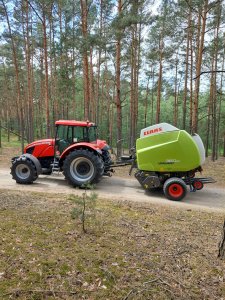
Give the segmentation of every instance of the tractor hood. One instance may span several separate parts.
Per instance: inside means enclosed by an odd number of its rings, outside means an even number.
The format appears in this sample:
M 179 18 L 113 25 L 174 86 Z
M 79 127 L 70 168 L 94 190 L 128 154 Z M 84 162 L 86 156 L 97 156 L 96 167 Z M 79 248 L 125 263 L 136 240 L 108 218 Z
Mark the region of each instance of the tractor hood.
M 24 153 L 28 153 L 34 155 L 35 157 L 54 156 L 54 150 L 55 140 L 53 139 L 41 139 L 43 140 L 38 140 L 31 143 L 26 146 L 24 150 Z
M 31 143 L 27 145 L 25 149 L 26 149 L 33 146 L 42 145 L 53 145 L 55 144 L 55 140 L 53 139 L 41 139 L 43 140 L 38 140 Z

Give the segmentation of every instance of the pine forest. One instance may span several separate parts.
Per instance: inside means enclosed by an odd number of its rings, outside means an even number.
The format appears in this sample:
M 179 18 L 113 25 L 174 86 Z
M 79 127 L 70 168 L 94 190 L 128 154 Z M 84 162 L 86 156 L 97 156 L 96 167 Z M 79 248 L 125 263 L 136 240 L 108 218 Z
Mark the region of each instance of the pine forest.
M 0 127 L 10 132 L 17 133 L 23 149 L 24 144 L 39 138 L 54 137 L 54 121 L 61 119 L 90 120 L 98 125 L 99 136 L 116 149 L 119 157 L 125 149 L 133 147 L 141 129 L 156 123 L 167 122 L 190 133 L 199 133 L 204 141 L 207 156 L 211 156 L 213 161 L 225 154 L 225 6 L 222 0 L 163 0 L 159 1 L 141 0 L 0 0 L 0 33 L 1 37 L 0 50 Z

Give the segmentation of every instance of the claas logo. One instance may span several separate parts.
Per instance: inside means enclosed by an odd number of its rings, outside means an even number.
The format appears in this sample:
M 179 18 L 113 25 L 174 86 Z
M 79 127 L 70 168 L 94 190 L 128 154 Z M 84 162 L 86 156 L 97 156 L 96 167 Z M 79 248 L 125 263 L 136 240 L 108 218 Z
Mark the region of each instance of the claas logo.
M 144 136 L 149 135 L 155 133 L 159 133 L 163 131 L 164 130 L 160 127 L 158 128 L 157 128 L 145 131 L 144 134 Z

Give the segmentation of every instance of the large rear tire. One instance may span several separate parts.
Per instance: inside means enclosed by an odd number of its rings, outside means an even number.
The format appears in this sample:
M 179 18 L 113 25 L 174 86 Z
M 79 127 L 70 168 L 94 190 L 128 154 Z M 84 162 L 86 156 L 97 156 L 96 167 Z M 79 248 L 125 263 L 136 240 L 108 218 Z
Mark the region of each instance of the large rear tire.
M 163 187 L 163 191 L 167 199 L 168 198 L 170 200 L 178 201 L 182 200 L 185 196 L 187 192 L 187 187 L 185 183 L 182 179 L 174 177 L 173 177 L 166 180 Z
M 38 177 L 37 171 L 34 165 L 31 161 L 24 157 L 18 157 L 13 163 L 11 169 L 12 178 L 19 184 L 30 184 L 34 182 Z
M 63 170 L 65 177 L 71 185 L 80 187 L 89 184 L 95 183 L 99 181 L 101 176 L 103 175 L 104 167 L 103 162 L 102 164 L 102 159 L 93 152 L 86 150 L 76 150 L 70 153 L 64 161 Z

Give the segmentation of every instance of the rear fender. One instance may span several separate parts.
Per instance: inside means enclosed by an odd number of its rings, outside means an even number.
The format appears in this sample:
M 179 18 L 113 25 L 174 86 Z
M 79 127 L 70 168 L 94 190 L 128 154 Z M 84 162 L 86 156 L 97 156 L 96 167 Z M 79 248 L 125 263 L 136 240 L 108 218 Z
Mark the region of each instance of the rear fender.
M 82 148 L 83 149 L 87 149 L 91 151 L 96 152 L 96 154 L 101 155 L 102 153 L 101 149 L 98 147 L 96 146 L 98 145 L 93 145 L 89 143 L 78 143 L 74 144 L 70 146 L 64 150 L 60 157 L 60 161 L 64 160 L 67 155 L 72 151 L 77 150 Z

